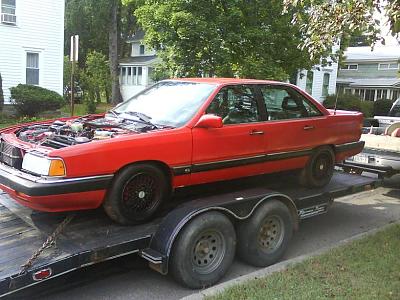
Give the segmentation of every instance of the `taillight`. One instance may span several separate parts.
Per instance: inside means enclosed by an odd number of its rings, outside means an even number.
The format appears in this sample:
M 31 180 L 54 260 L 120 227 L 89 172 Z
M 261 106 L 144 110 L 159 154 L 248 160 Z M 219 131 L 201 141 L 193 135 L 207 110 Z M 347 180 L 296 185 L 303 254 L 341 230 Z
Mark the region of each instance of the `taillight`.
M 52 274 L 52 270 L 49 268 L 45 268 L 47 269 L 43 269 L 33 274 L 33 280 L 38 281 L 40 281 L 49 278 Z

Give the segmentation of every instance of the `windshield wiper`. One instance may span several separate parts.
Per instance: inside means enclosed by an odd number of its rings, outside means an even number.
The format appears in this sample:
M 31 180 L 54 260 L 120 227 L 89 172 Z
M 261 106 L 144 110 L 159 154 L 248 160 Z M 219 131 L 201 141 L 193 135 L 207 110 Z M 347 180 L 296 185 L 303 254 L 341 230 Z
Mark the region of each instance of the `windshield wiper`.
M 124 118 L 121 115 L 125 114 L 130 115 L 138 119 L 136 120 L 134 120 L 130 119 L 130 120 L 138 122 L 152 126 L 158 129 L 163 128 L 158 125 L 153 123 L 150 121 L 151 117 L 150 117 L 145 114 L 138 112 L 131 111 L 127 111 L 122 113 L 117 117 Z
M 108 112 L 107 110 L 107 114 L 111 114 L 115 117 L 118 118 L 118 114 L 113 110 L 109 110 Z

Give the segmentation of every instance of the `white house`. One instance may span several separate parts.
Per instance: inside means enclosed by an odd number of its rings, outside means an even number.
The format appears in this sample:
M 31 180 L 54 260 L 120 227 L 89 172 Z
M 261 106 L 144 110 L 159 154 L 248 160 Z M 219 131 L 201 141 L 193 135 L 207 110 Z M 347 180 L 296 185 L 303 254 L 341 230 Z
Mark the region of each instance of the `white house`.
M 121 93 L 124 100 L 126 100 L 144 89 L 153 83 L 152 78 L 153 67 L 158 61 L 155 51 L 147 47 L 143 44 L 144 32 L 139 30 L 132 39 L 127 42 L 131 44 L 131 56 L 120 60 L 120 79 Z
M 327 95 L 335 94 L 336 90 L 336 84 L 338 65 L 337 63 L 333 63 L 328 66 L 315 65 L 311 70 L 302 70 L 297 74 L 297 78 L 296 85 L 308 93 L 313 96 L 313 98 L 322 103 L 325 99 Z
M 336 93 L 336 84 L 338 69 L 338 63 L 328 59 L 328 65 L 319 65 L 313 66 L 312 70 L 300 70 L 297 75 L 296 82 L 295 84 L 305 91 L 311 95 L 318 101 L 322 103 L 325 99 L 327 95 L 334 94 Z M 335 45 L 332 49 L 332 53 L 336 53 L 339 49 L 340 45 Z
M 3 81 L 3 90 L 5 98 L 5 103 L 9 103 L 10 99 L 10 88 L 16 86 L 21 83 L 36 85 L 55 91 L 61 95 L 63 91 L 63 62 L 64 40 L 64 14 L 65 4 L 64 0 L 0 0 L 1 5 L 0 34 L 0 71 Z

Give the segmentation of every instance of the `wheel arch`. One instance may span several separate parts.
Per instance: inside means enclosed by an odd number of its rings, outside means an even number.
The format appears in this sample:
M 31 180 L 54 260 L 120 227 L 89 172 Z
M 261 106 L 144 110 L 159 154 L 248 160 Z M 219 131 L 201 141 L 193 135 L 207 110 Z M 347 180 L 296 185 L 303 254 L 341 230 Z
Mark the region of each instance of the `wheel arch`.
M 130 163 L 119 168 L 115 173 L 114 179 L 121 172 L 125 169 L 135 165 L 146 164 L 155 166 L 159 168 L 167 177 L 172 188 L 172 184 L 173 174 L 171 168 L 165 162 L 157 160 L 145 160 L 141 161 L 136 161 L 132 163 Z

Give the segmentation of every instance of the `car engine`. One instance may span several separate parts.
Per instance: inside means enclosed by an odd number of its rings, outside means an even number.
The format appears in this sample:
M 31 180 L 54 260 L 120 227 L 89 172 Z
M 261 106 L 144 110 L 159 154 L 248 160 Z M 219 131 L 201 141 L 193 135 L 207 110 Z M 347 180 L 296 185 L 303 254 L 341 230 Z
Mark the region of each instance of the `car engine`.
M 101 140 L 113 138 L 120 135 L 132 133 L 140 133 L 155 129 L 151 124 L 147 124 L 127 119 L 109 118 L 95 118 L 88 116 L 66 121 L 57 120 L 49 124 L 43 124 L 29 125 L 18 130 L 16 134 L 19 139 L 26 142 L 58 149 L 69 146 L 86 143 L 97 140 Z

